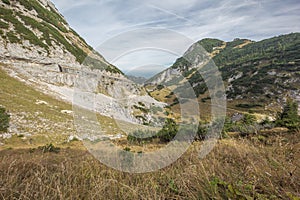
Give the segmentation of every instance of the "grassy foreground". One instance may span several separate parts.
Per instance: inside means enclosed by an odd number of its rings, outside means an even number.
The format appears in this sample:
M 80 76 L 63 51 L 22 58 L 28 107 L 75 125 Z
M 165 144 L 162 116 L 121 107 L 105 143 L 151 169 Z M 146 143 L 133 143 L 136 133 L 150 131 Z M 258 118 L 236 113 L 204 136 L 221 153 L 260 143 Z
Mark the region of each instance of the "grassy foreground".
M 62 149 L 58 152 L 44 152 L 40 149 L 8 149 L 0 151 L 0 198 L 5 199 L 294 199 L 299 199 L 300 191 L 300 174 L 299 165 L 300 151 L 299 133 L 279 133 L 275 135 L 269 134 L 264 141 L 254 137 L 250 139 L 226 139 L 219 141 L 214 150 L 205 158 L 201 160 L 197 156 L 201 143 L 194 143 L 187 153 L 169 167 L 155 172 L 143 174 L 132 174 L 121 172 L 108 168 L 90 155 L 87 151 L 69 148 Z

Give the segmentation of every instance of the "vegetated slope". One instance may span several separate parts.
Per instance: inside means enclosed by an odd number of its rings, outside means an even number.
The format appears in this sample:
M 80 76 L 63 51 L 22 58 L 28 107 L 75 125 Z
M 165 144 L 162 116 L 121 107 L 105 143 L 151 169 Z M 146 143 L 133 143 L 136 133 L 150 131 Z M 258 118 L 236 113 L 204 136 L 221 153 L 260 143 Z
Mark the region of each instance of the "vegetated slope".
M 117 68 L 107 63 L 101 55 L 93 50 L 74 30 L 70 28 L 68 24 L 52 3 L 46 0 L 30 0 L 10 1 L 0 0 L 0 33 L 1 43 L 0 47 L 1 51 L 1 57 L 15 59 L 31 59 L 43 63 L 52 63 L 72 65 L 73 64 L 90 64 L 90 67 L 98 67 L 116 73 L 121 73 Z M 91 57 L 89 62 L 84 62 L 88 56 Z
M 257 42 L 245 39 L 236 39 L 230 43 L 215 39 L 204 39 L 196 43 L 203 46 L 221 72 L 224 83 L 226 87 L 226 92 L 228 100 L 237 106 L 238 109 L 242 107 L 248 109 L 253 108 L 270 109 L 283 104 L 285 96 L 289 96 L 299 101 L 300 77 L 300 33 L 293 33 L 279 36 Z M 170 68 L 150 79 L 150 83 L 160 84 L 164 82 L 171 86 L 179 83 L 175 81 L 170 81 L 173 74 L 180 73 L 188 80 L 193 87 L 197 96 L 203 97 L 207 96 L 207 87 L 203 79 L 195 67 L 191 67 L 191 62 L 185 58 L 198 53 L 192 47 L 184 54 L 186 55 L 178 59 Z
M 269 98 L 280 98 L 282 94 L 289 92 L 291 93 L 299 91 L 300 87 L 300 33 L 292 33 L 292 34 L 276 37 L 258 42 L 251 43 L 241 48 L 235 48 L 238 44 L 234 44 L 235 47 L 230 47 L 226 48 L 214 57 L 215 62 L 222 72 L 223 79 L 229 81 L 231 86 L 228 92 L 228 98 L 249 98 L 253 97 L 258 99 Z M 232 43 L 240 42 L 240 40 L 236 40 Z M 237 76 L 241 77 L 235 79 Z
M 0 0 L 0 63 L 6 64 L 4 68 L 10 74 L 18 77 L 34 87 L 38 88 L 45 93 L 49 93 L 66 100 L 70 102 L 73 100 L 72 93 L 74 87 L 78 88 L 85 84 L 92 92 L 96 93 L 98 99 L 102 99 L 98 104 L 97 112 L 107 116 L 139 123 L 149 123 L 152 119 L 145 117 L 149 114 L 145 112 L 134 115 L 138 102 L 143 102 L 145 109 L 159 103 L 153 99 L 139 86 L 125 77 L 119 69 L 109 63 L 98 53 L 91 47 L 70 27 L 62 16 L 51 2 L 47 0 L 26 0 L 14 1 Z M 124 97 L 129 98 L 124 104 Z
M 6 72 L 0 69 L 0 106 L 6 110 L 10 116 L 9 126 L 7 132 L 0 132 L 0 148 L 7 148 L 11 147 L 16 148 L 22 148 L 35 147 L 38 145 L 44 145 L 48 143 L 52 143 L 55 145 L 59 145 L 68 144 L 69 137 L 70 138 L 78 137 L 79 133 L 75 130 L 74 123 L 72 105 L 68 103 L 44 94 L 40 92 L 20 81 L 7 75 Z M 123 132 L 118 127 L 113 119 L 104 116 L 98 115 L 98 120 L 103 125 L 102 129 L 111 135 Z
M 0 140 L 1 146 L 8 147 L 13 147 L 34 146 L 40 144 L 51 143 L 51 142 L 55 144 L 65 142 L 70 135 L 75 135 L 75 131 L 73 126 L 72 113 L 64 113 L 61 111 L 68 111 L 72 110 L 72 105 L 59 101 L 49 96 L 43 94 L 9 76 L 2 70 L 0 70 L 0 106 L 5 108 L 8 113 L 9 113 L 10 117 L 8 132 L 0 134 Z

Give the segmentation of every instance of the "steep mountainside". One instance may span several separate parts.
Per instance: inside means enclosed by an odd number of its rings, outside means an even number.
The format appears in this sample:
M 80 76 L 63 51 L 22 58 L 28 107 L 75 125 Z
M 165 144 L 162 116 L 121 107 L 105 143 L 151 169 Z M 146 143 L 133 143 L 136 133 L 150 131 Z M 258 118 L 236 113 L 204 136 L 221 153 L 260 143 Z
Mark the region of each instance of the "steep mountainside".
M 245 39 L 236 39 L 230 43 L 215 39 L 204 39 L 196 43 L 202 45 L 221 72 L 224 83 L 226 87 L 227 98 L 229 101 L 229 105 L 233 104 L 236 109 L 254 109 L 271 110 L 282 105 L 287 96 L 291 97 L 299 101 L 300 97 L 300 33 L 292 33 L 287 35 L 283 35 L 257 42 Z M 157 84 L 167 84 L 169 87 L 177 83 L 175 80 L 176 74 L 182 74 L 190 83 L 193 87 L 197 96 L 205 102 L 208 96 L 207 87 L 203 79 L 195 67 L 191 67 L 191 63 L 185 58 L 196 53 L 192 47 L 168 69 L 152 78 L 148 83 Z
M 133 115 L 139 102 L 143 102 L 145 110 L 158 103 L 148 95 L 144 90 L 128 79 L 123 74 L 119 69 L 109 63 L 98 53 L 91 47 L 72 29 L 50 1 L 46 0 L 20 0 L 16 1 L 0 0 L 0 63 L 3 63 L 4 68 L 10 75 L 18 78 L 35 87 L 40 89 L 45 93 L 50 93 L 69 102 L 73 102 L 73 88 L 81 85 L 88 86 L 86 89 L 96 94 L 96 98 L 101 99 L 93 109 L 104 115 L 134 122 L 143 123 L 147 123 L 151 119 L 146 115 L 149 113 L 141 113 L 137 116 Z M 129 98 L 124 101 L 124 97 Z
M 69 26 L 63 17 L 58 12 L 52 3 L 46 0 L 31 0 L 9 1 L 4 0 L 0 2 L 0 14 L 1 18 L 0 22 L 1 32 L 0 30 L 1 40 L 1 57 L 13 59 L 33 59 L 34 61 L 46 64 L 53 63 L 64 65 L 86 64 L 85 59 L 89 56 L 97 61 L 102 61 L 104 67 L 109 71 L 117 73 L 121 73 L 117 68 L 107 63 L 101 55 L 93 51 L 93 49 L 72 29 Z

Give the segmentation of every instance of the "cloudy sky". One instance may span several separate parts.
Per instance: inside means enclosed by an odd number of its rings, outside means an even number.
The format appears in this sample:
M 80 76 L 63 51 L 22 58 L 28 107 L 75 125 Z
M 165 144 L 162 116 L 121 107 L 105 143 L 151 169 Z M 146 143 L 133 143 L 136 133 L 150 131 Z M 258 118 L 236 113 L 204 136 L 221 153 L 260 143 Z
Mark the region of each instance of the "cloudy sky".
M 131 74 L 149 76 L 171 65 L 177 57 L 181 56 L 191 44 L 201 39 L 208 37 L 221 39 L 225 41 L 230 41 L 236 38 L 248 38 L 254 40 L 259 40 L 277 35 L 293 32 L 300 32 L 300 4 L 299 0 L 190 0 L 71 0 L 52 0 L 61 13 L 63 14 L 69 23 L 86 41 L 103 55 L 108 61 L 113 63 L 126 73 Z

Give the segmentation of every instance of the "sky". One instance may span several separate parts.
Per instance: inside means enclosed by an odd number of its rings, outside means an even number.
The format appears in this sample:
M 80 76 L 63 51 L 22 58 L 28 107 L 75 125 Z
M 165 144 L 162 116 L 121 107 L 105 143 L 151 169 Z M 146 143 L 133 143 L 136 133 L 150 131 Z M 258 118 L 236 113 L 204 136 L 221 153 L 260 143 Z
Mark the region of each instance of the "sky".
M 190 45 L 199 40 L 205 38 L 217 38 L 226 41 L 230 41 L 236 38 L 245 38 L 257 41 L 274 36 L 285 34 L 292 32 L 300 32 L 300 0 L 194 0 L 51 0 L 64 16 L 72 28 L 77 32 L 108 61 L 115 65 L 127 74 L 149 77 L 162 70 L 172 65 L 177 58 L 183 55 Z

